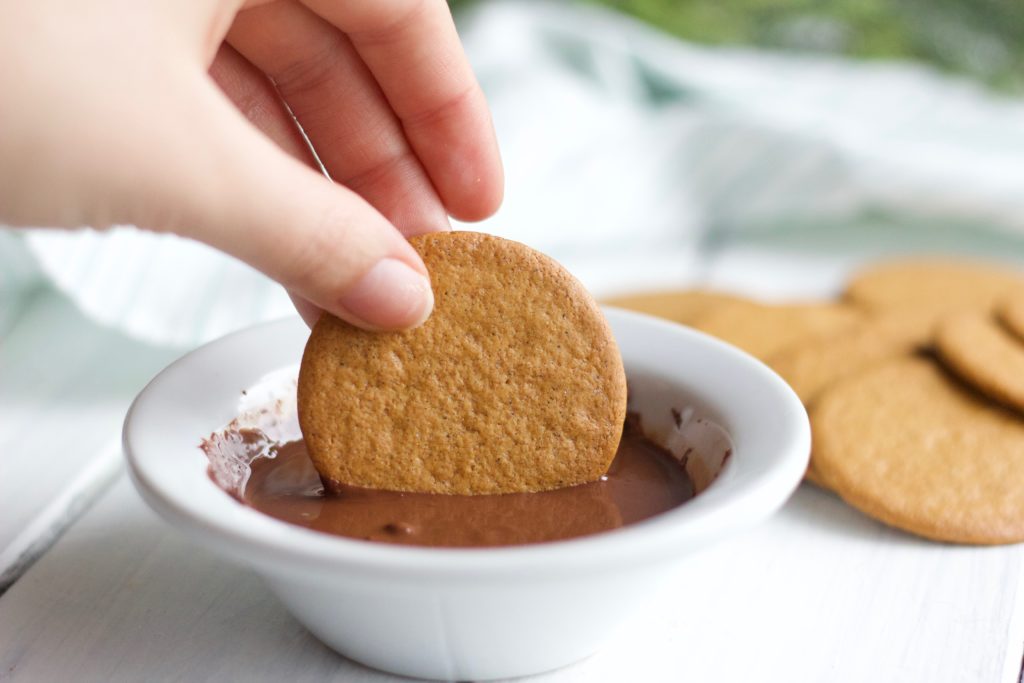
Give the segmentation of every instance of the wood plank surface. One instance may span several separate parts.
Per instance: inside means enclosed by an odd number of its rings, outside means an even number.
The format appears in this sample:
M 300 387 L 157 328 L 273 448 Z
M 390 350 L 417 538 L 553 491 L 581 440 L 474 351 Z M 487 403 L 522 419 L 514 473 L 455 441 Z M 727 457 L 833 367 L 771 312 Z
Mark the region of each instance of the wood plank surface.
M 68 522 L 112 481 L 120 456 L 115 449 L 125 412 L 138 391 L 157 372 L 181 352 L 151 347 L 88 321 L 61 294 L 41 289 L 0 342 L 0 463 L 0 576 L 39 538 L 25 538 L 26 531 L 44 537 Z M 55 501 L 66 507 L 54 509 Z

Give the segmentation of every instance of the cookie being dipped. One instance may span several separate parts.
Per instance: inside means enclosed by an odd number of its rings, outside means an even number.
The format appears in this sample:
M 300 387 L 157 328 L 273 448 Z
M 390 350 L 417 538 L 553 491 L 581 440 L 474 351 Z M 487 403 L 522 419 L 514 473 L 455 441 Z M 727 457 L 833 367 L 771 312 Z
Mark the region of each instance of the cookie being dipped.
M 366 332 L 326 313 L 314 328 L 303 355 L 298 388 L 299 421 L 313 462 L 326 485 L 339 484 L 396 491 L 473 495 L 549 490 L 594 481 L 607 471 L 619 444 L 626 412 L 626 380 L 619 351 L 605 318 L 588 292 L 559 263 L 519 243 L 471 231 L 421 235 L 410 240 L 429 269 L 435 298 L 434 313 L 423 326 L 404 332 Z

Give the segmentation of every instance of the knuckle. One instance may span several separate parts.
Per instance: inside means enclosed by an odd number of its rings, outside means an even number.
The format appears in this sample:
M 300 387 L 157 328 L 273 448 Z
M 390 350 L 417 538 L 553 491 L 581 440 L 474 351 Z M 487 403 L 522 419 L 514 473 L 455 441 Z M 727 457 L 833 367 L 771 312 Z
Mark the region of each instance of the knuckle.
M 316 92 L 330 86 L 333 77 L 338 70 L 338 60 L 340 56 L 335 43 L 331 42 L 311 49 L 303 58 L 286 65 L 275 72 L 273 79 L 275 84 L 280 91 L 287 96 L 291 94 L 307 92 Z
M 447 8 L 446 0 L 391 0 L 387 2 L 369 2 L 361 3 L 358 10 L 354 12 L 349 21 L 349 35 L 362 44 L 378 44 L 391 42 L 405 33 L 406 29 L 420 22 L 424 14 L 437 5 L 443 5 Z

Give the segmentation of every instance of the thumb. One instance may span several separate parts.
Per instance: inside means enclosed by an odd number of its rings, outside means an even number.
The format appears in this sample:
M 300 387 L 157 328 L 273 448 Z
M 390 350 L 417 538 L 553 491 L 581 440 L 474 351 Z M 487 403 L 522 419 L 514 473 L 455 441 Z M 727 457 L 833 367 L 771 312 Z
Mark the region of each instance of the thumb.
M 246 262 L 284 285 L 291 294 L 358 326 L 370 329 L 393 330 L 418 326 L 430 315 L 434 301 L 426 268 L 416 252 L 394 226 L 362 198 L 285 153 L 244 118 L 217 89 L 204 83 L 191 103 L 193 125 L 184 127 L 188 143 L 162 142 L 161 147 L 169 146 L 168 159 L 159 161 L 164 181 L 154 200 L 166 208 L 150 211 L 163 218 L 154 227 L 171 229 L 184 236 L 194 238 Z

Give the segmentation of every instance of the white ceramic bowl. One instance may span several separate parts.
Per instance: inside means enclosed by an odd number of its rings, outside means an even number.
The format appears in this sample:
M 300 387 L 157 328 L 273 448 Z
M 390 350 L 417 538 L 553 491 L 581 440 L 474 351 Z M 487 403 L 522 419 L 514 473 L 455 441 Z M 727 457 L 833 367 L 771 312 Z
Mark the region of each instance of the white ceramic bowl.
M 167 520 L 200 543 L 257 571 L 299 621 L 335 651 L 368 665 L 400 674 L 449 680 L 488 679 L 535 673 L 567 665 L 596 651 L 665 580 L 684 569 L 687 555 L 766 518 L 781 507 L 801 480 L 809 458 L 810 434 L 806 413 L 796 396 L 778 376 L 753 358 L 704 334 L 644 316 L 609 308 L 607 314 L 621 349 L 633 398 L 637 400 L 647 428 L 671 419 L 667 409 L 650 416 L 644 406 L 692 407 L 729 430 L 734 451 L 709 488 L 683 506 L 624 529 L 566 541 L 493 549 L 443 549 L 394 546 L 335 537 L 286 524 L 241 505 L 211 482 L 199 440 L 233 419 L 241 390 L 274 369 L 296 363 L 309 332 L 297 319 L 257 326 L 215 341 L 181 358 L 156 377 L 139 395 L 125 419 L 124 444 L 133 480 L 146 501 Z

